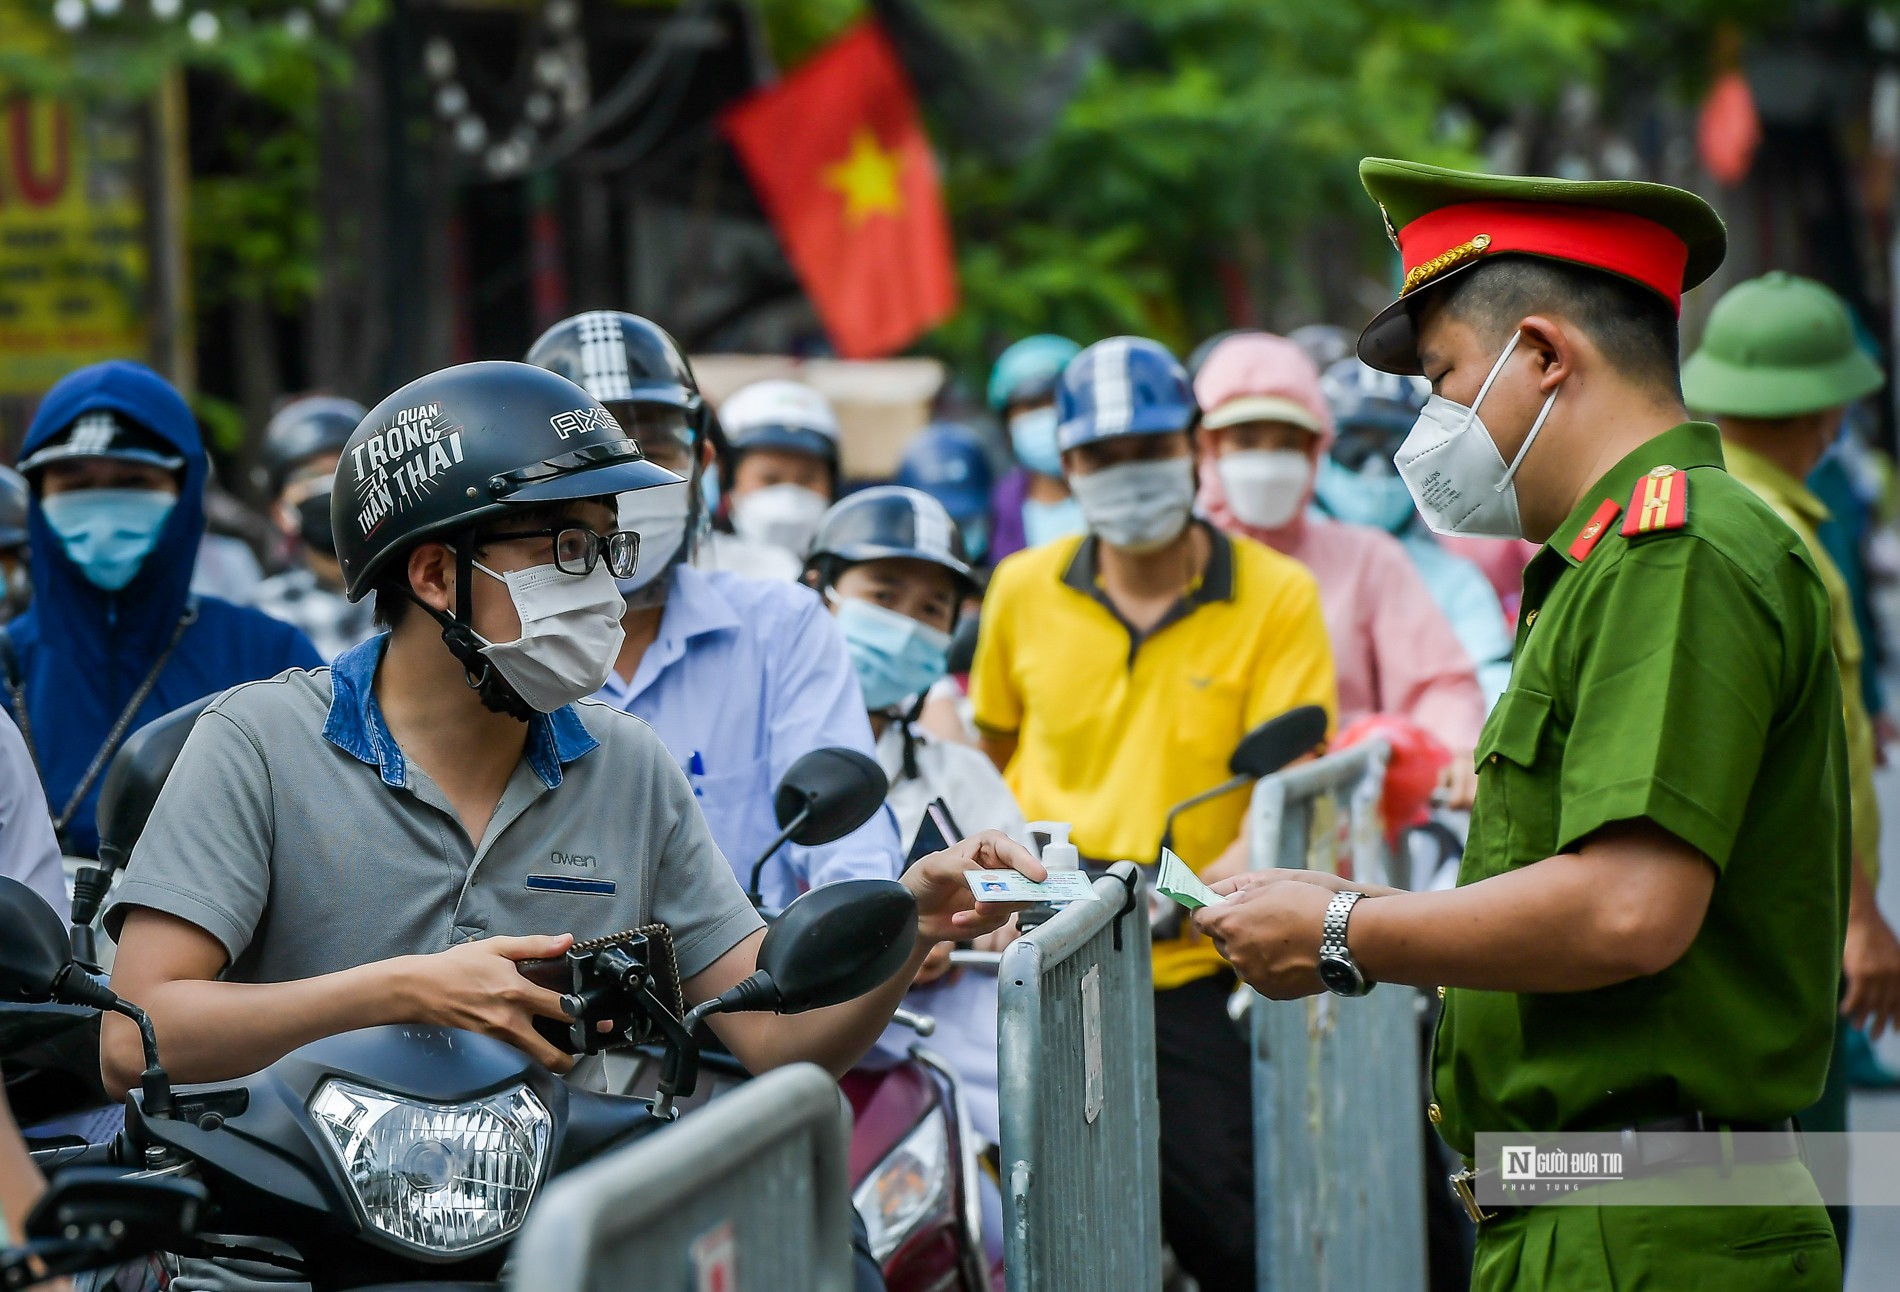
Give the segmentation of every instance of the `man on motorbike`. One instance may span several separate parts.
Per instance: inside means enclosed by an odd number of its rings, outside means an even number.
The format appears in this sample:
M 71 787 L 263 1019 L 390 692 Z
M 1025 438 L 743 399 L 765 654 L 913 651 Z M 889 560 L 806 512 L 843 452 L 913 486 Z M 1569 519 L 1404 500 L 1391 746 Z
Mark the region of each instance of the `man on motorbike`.
M 984 745 L 1032 817 L 1073 823 L 1072 840 L 1087 857 L 1156 859 L 1169 807 L 1228 779 L 1228 761 L 1246 730 L 1305 703 L 1336 710 L 1332 661 L 1318 587 L 1307 570 L 1264 545 L 1193 519 L 1197 406 L 1181 365 L 1156 341 L 1122 336 L 1097 343 L 1070 360 L 1056 389 L 1063 467 L 1090 532 L 1018 553 L 999 564 L 986 597 L 970 691 Z M 1182 1265 L 1207 1288 L 1251 1287 L 1255 1261 L 1249 1047 L 1225 1011 L 1236 980 L 1206 940 L 1192 934 L 1157 942 L 1154 953 L 1164 1229 Z M 1233 794 L 1178 818 L 1176 852 L 1195 869 L 1207 868 L 1236 843 L 1246 800 Z
M 126 733 L 182 705 L 224 688 L 321 662 L 304 634 L 249 607 L 190 593 L 194 562 L 205 533 L 204 495 L 208 463 L 195 420 L 177 391 L 148 367 L 113 360 L 77 370 L 56 384 L 39 406 L 22 447 L 21 470 L 34 491 L 29 519 L 33 604 L 0 634 L 4 702 L 31 749 L 66 852 L 92 857 L 98 845 L 94 816 L 102 769 Z
M 685 773 L 716 844 L 746 883 L 751 863 L 779 834 L 773 806 L 776 785 L 793 762 L 818 747 L 845 747 L 872 754 L 873 738 L 844 641 L 816 595 L 794 582 L 698 568 L 692 563 L 707 517 L 699 482 L 714 465 L 710 439 L 711 415 L 684 355 L 664 329 L 632 314 L 594 311 L 557 324 L 531 347 L 526 361 L 566 376 L 602 402 L 653 461 L 687 480 L 620 496 L 619 526 L 641 534 L 642 556 L 637 572 L 617 585 L 627 605 L 620 648 L 598 699 L 646 720 Z M 898 834 L 888 814 L 880 813 L 844 839 L 823 846 L 786 845 L 761 876 L 766 906 L 779 909 L 805 889 L 844 878 L 895 878 L 903 864 Z
M 221 695 L 198 721 L 153 810 L 107 921 L 120 940 L 112 987 L 150 1012 L 174 1078 L 204 1082 L 251 1072 L 316 1038 L 384 1022 L 459 1027 L 502 1038 L 558 1072 L 572 1063 L 533 1028 L 535 1018 L 567 1019 L 562 997 L 523 979 L 515 962 L 561 955 L 574 941 L 659 922 L 668 925 L 688 1001 L 705 1001 L 751 975 L 764 931 L 704 824 L 689 783 L 649 727 L 605 705 L 580 702 L 605 680 L 620 644 L 623 603 L 614 583 L 637 572 L 638 537 L 616 527 L 615 496 L 679 481 L 649 461 L 603 406 L 564 378 L 525 364 L 479 362 L 413 380 L 372 411 L 345 449 L 332 513 L 348 596 L 375 591 L 386 632 L 316 671 L 295 671 Z M 873 1043 L 934 942 L 979 935 L 1003 923 L 1009 912 L 975 908 L 962 872 L 977 865 L 1043 873 L 1025 849 L 993 833 L 923 859 L 902 880 L 917 898 L 920 941 L 908 964 L 882 987 L 852 1002 L 795 1016 L 721 1014 L 712 1027 L 753 1071 L 803 1059 L 843 1072 Z M 137 1034 L 112 1022 L 102 1032 L 104 1081 L 118 1094 L 143 1068 Z
M 314 394 L 291 400 L 272 417 L 265 430 L 261 467 L 272 503 L 271 517 L 292 560 L 291 568 L 264 580 L 252 593 L 251 604 L 304 630 L 325 660 L 331 660 L 371 636 L 374 630 L 372 601 L 351 602 L 343 593 L 343 577 L 336 556 L 330 502 L 341 451 L 367 411 L 353 400 Z

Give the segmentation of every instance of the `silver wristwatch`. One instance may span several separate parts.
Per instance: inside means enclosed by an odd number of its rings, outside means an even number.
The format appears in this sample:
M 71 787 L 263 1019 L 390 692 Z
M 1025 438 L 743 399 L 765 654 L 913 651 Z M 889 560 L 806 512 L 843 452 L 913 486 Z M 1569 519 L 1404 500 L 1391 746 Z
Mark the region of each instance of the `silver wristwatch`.
M 1329 903 L 1324 916 L 1317 968 L 1323 984 L 1330 991 L 1341 996 L 1358 997 L 1367 994 L 1374 984 L 1365 977 L 1347 947 L 1346 938 L 1347 923 L 1354 906 L 1365 894 L 1354 891 L 1337 892 Z

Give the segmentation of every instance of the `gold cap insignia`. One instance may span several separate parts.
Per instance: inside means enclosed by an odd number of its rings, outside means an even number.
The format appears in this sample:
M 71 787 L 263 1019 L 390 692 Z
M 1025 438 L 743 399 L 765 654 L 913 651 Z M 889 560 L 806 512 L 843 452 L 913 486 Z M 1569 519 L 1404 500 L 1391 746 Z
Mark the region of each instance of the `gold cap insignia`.
M 1399 296 L 1404 297 L 1454 267 L 1481 254 L 1491 245 L 1492 240 L 1489 234 L 1479 233 L 1467 242 L 1457 245 L 1410 270 L 1406 276 Z

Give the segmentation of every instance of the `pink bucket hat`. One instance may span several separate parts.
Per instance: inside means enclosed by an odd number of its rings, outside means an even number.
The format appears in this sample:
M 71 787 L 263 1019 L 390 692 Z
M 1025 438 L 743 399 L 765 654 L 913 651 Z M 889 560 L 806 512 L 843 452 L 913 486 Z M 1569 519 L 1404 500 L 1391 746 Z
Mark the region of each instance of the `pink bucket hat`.
M 1225 339 L 1212 350 L 1194 381 L 1195 398 L 1204 412 L 1201 424 L 1209 429 L 1220 429 L 1244 422 L 1270 420 L 1298 425 L 1329 440 L 1335 432 L 1331 413 L 1320 387 L 1320 374 L 1301 349 L 1284 337 L 1265 333 L 1245 333 Z

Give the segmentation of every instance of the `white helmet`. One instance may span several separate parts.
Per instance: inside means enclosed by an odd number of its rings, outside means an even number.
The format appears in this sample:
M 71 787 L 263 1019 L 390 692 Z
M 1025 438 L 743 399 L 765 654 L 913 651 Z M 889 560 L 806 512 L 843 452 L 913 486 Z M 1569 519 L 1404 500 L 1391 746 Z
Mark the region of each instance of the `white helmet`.
M 771 379 L 751 383 L 732 394 L 719 409 L 719 418 L 734 456 L 758 447 L 804 453 L 823 458 L 836 467 L 840 432 L 837 416 L 828 400 L 814 388 L 792 379 Z

